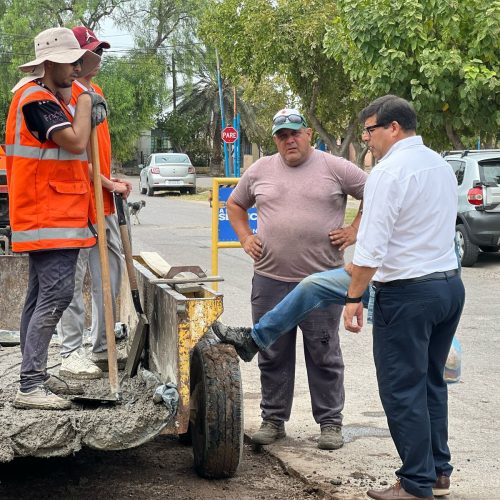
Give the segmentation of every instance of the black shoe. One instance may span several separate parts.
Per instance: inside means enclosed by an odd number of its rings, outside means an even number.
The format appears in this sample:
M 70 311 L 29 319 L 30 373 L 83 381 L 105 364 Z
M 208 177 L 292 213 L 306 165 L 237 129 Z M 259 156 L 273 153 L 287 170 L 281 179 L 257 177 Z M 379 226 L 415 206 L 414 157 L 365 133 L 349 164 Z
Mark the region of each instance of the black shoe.
M 242 360 L 247 362 L 251 361 L 259 349 L 251 336 L 252 328 L 244 327 L 233 327 L 225 325 L 218 321 L 217 321 L 212 324 L 212 329 L 215 335 L 219 338 L 222 343 L 226 343 L 234 346 L 238 355 Z

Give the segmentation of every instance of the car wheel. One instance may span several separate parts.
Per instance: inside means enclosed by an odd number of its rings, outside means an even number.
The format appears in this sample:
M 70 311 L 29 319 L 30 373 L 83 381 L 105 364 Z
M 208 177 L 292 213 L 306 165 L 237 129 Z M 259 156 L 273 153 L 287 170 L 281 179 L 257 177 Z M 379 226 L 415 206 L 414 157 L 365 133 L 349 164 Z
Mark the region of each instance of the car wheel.
M 146 192 L 147 196 L 154 196 L 154 190 L 151 186 L 150 187 L 148 183 L 147 185 Z
M 196 194 L 196 187 L 191 187 L 193 188 L 188 188 L 188 190 L 187 190 L 189 194 Z
M 478 256 L 479 251 L 479 247 L 471 242 L 466 229 L 463 224 L 458 224 L 456 227 L 456 234 L 459 245 L 459 254 L 461 261 L 461 265 L 464 267 L 471 267 L 476 263 Z
M 479 248 L 484 252 L 492 252 L 490 253 L 498 252 L 500 249 L 500 247 L 496 246 L 480 246 Z
M 139 189 L 141 194 L 146 194 L 146 188 L 143 187 L 142 182 L 143 181 L 139 180 Z

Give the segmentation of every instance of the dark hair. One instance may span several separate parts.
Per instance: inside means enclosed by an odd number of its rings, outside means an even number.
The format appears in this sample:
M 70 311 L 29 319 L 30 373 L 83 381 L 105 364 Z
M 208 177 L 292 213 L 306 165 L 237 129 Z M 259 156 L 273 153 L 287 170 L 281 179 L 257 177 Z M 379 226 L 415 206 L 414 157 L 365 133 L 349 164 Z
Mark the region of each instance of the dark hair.
M 398 122 L 403 130 L 408 131 L 416 130 L 417 123 L 417 119 L 415 111 L 412 105 L 404 99 L 394 95 L 385 95 L 374 100 L 360 112 L 359 117 L 360 122 L 363 123 L 370 117 L 375 115 L 378 124 L 388 125 L 394 121 Z

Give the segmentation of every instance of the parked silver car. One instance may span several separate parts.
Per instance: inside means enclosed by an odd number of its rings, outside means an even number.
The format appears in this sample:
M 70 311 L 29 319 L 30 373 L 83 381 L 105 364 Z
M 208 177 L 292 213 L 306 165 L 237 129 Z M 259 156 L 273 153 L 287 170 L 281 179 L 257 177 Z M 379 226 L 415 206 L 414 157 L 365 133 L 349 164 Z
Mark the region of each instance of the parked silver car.
M 155 191 L 164 190 L 176 190 L 182 193 L 188 193 L 192 194 L 196 193 L 196 177 L 195 168 L 186 154 L 178 153 L 155 153 L 150 155 L 145 165 L 141 170 L 140 174 L 139 187 L 141 194 L 146 194 L 153 197 Z

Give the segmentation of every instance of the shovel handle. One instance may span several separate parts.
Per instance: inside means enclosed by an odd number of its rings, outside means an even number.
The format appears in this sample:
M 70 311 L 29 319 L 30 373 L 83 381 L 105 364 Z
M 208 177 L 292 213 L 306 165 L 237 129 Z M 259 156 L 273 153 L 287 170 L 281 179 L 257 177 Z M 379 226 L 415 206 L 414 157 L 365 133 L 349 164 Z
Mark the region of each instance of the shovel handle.
M 138 314 L 143 314 L 143 311 L 138 290 L 138 286 L 133 260 L 132 251 L 126 218 L 125 215 L 125 200 L 119 195 L 115 193 L 115 202 L 122 244 L 130 287 L 134 306 Z
M 104 207 L 100 169 L 99 150 L 97 131 L 94 126 L 91 131 L 90 140 L 94 190 L 95 195 L 98 239 L 98 244 L 101 268 L 102 289 L 104 306 L 105 324 L 108 357 L 109 377 L 110 388 L 113 395 L 119 396 L 119 388 L 117 358 L 114 328 L 113 309 L 110 276 L 105 220 L 104 213 Z

